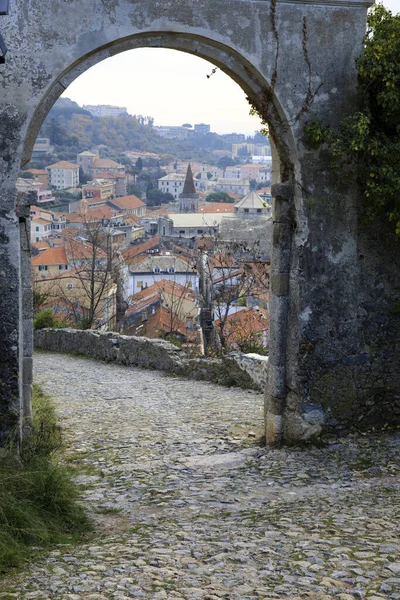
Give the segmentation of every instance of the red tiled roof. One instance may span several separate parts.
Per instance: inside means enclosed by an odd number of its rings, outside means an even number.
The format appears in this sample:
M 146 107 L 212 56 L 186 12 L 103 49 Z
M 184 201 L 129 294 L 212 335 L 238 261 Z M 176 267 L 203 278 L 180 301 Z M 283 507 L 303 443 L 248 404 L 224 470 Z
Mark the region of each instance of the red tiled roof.
M 65 241 L 65 246 L 66 254 L 69 260 L 78 260 L 87 259 L 91 260 L 94 255 L 94 248 L 92 244 L 79 240 L 71 238 L 67 238 Z M 99 247 L 95 246 L 96 259 L 98 260 L 102 259 L 106 257 L 106 253 Z
M 49 248 L 45 250 L 38 255 L 32 258 L 31 262 L 33 266 L 42 265 L 67 265 L 68 263 L 65 248 L 63 247 L 58 247 L 54 248 Z
M 121 251 L 122 257 L 123 255 L 124 260 L 129 261 L 134 258 L 142 254 L 146 253 L 146 251 L 156 248 L 160 245 L 160 240 L 159 236 L 157 236 L 139 244 L 134 245 Z
M 99 168 L 119 168 L 124 166 L 116 162 L 111 159 L 105 158 L 95 158 L 92 164 L 92 168 L 96 169 Z
M 65 169 L 77 169 L 78 167 L 79 166 L 75 164 L 67 161 L 60 161 L 58 162 L 53 164 L 45 168 L 50 169 L 56 168 Z
M 249 337 L 249 335 L 260 333 L 269 329 L 269 314 L 267 310 L 259 308 L 260 309 L 252 309 L 245 309 L 232 314 L 228 315 L 224 329 L 224 337 L 231 343 L 236 342 Z M 218 328 L 220 320 L 216 320 L 214 325 Z
M 220 212 L 227 213 L 233 213 L 234 211 L 235 205 L 232 201 L 232 203 L 218 203 L 210 204 L 202 206 L 199 206 L 198 212 L 201 213 L 216 213 Z
M 106 201 L 122 210 L 124 209 L 127 210 L 131 209 L 138 208 L 145 206 L 145 203 L 134 195 L 128 195 L 130 196 L 125 196 L 111 200 Z

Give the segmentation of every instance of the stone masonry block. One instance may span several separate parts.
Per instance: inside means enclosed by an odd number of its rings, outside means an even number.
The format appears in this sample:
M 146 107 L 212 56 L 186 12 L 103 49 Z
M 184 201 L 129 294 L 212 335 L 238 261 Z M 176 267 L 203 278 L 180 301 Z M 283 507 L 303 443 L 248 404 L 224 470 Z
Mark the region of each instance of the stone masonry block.
M 33 381 L 33 358 L 31 357 L 24 357 L 23 360 L 23 384 L 26 385 L 31 385 Z
M 279 296 L 288 296 L 289 292 L 289 273 L 272 273 L 271 276 L 270 286 L 271 292 Z

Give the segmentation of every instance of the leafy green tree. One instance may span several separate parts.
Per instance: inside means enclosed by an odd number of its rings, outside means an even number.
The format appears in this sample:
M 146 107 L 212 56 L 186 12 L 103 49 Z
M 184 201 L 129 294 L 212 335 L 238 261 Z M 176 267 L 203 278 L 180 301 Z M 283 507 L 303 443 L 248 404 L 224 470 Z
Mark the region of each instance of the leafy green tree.
M 142 196 L 143 191 L 139 186 L 132 184 L 128 184 L 127 189 L 127 194 L 130 195 L 134 195 L 140 199 Z
M 83 167 L 79 167 L 79 180 L 80 184 L 86 184 L 89 180 L 90 182 L 91 178 L 89 175 L 85 174 L 82 168 Z
M 209 194 L 208 194 L 206 198 L 206 201 L 216 203 L 214 202 L 230 203 L 234 203 L 234 199 L 225 192 L 213 192 Z
M 217 164 L 218 166 L 219 167 L 224 169 L 229 166 L 233 166 L 235 165 L 235 161 L 229 156 L 222 156 L 219 160 Z
M 250 187 L 250 191 L 255 191 L 257 188 L 257 183 L 256 179 L 250 179 L 249 181 Z
M 160 205 L 164 203 L 174 202 L 174 196 L 167 192 L 162 192 L 162 190 L 154 188 L 147 191 L 146 198 L 146 202 L 148 206 L 153 206 Z
M 360 109 L 342 122 L 340 128 L 336 131 L 316 121 L 310 122 L 305 129 L 306 141 L 311 145 L 326 144 L 332 155 L 332 166 L 342 173 L 357 178 L 365 197 L 365 211 L 367 218 L 372 219 L 383 214 L 393 226 L 396 233 L 400 238 L 400 45 L 400 14 L 394 16 L 381 5 L 377 5 L 369 13 L 367 23 L 368 27 L 364 41 L 364 52 L 357 62 L 360 99 Z

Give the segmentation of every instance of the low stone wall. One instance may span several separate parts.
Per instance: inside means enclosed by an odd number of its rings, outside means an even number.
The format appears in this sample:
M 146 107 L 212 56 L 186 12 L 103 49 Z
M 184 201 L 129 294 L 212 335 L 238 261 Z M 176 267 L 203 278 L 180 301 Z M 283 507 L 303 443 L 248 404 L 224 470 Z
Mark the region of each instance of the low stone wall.
M 259 389 L 263 391 L 266 387 L 268 375 L 268 356 L 264 356 L 253 353 L 245 354 L 238 352 L 232 352 L 229 356 L 233 358 L 242 370 L 243 370 L 248 374 Z
M 164 340 L 150 339 L 144 337 L 126 336 L 111 332 L 102 332 L 91 330 L 57 329 L 43 329 L 35 331 L 35 348 L 58 352 L 63 352 L 82 355 L 97 359 L 126 365 L 139 366 L 143 368 L 160 370 L 188 378 L 211 381 L 222 385 L 243 387 L 262 391 L 265 385 L 268 362 L 266 358 L 256 355 L 242 355 L 236 352 L 220 359 L 190 358 L 178 347 Z

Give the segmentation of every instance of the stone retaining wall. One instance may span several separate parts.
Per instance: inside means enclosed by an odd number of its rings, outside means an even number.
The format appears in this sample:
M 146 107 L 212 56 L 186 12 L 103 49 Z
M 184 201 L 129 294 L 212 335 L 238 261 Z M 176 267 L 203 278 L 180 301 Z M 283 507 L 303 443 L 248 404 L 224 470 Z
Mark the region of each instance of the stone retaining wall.
M 112 332 L 102 332 L 91 330 L 57 329 L 42 329 L 35 331 L 35 348 L 58 352 L 66 352 L 126 365 L 139 366 L 143 368 L 160 370 L 189 378 L 211 381 L 223 385 L 254 389 L 262 391 L 265 386 L 268 362 L 267 358 L 256 355 L 245 355 L 235 352 L 223 358 L 198 358 L 190 359 L 183 350 L 167 341 L 142 337 L 120 335 Z

